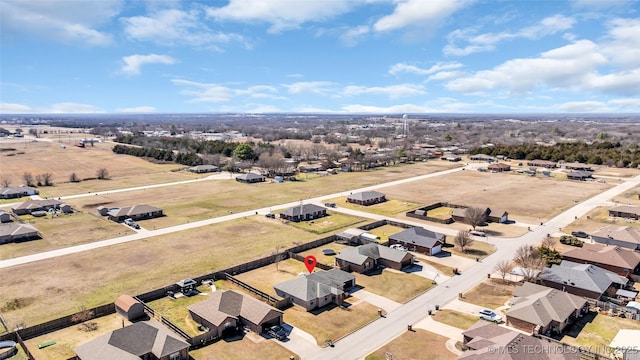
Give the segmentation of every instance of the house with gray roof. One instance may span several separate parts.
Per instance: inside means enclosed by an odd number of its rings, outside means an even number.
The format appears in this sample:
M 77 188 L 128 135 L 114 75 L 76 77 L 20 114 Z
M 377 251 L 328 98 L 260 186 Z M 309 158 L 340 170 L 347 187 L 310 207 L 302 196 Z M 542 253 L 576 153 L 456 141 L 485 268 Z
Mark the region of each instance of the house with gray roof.
M 584 312 L 588 309 L 588 304 L 585 298 L 556 289 L 536 284 L 525 282 L 522 286 L 516 287 L 514 291 L 514 296 L 511 301 L 512 306 L 506 313 L 506 323 L 507 325 L 528 333 L 539 334 L 561 333 L 567 325 L 571 324 Z
M 427 254 L 428 255 L 434 255 L 442 251 L 442 245 L 446 243 L 446 238 L 444 234 L 438 233 L 419 227 L 411 227 L 400 232 L 389 236 L 389 245 L 400 244 L 409 250 Z
M 366 230 L 361 229 L 357 228 L 350 228 L 336 234 L 337 238 L 342 241 L 351 244 L 364 244 L 372 242 L 375 242 L 381 238 L 376 235 L 370 233 Z
M 271 326 L 282 324 L 283 312 L 273 307 L 254 298 L 232 290 L 217 290 L 208 296 L 206 300 L 188 306 L 189 314 L 194 321 L 208 328 L 208 339 L 213 339 L 223 337 L 227 331 L 233 330 L 241 326 L 246 327 L 259 334 L 265 329 Z
M 16 187 L 0 187 L 0 199 L 6 199 L 19 198 L 25 196 L 36 195 L 40 192 L 35 188 L 28 186 L 20 186 Z
M 40 200 L 31 200 L 25 201 L 11 208 L 16 215 L 24 215 L 29 214 L 35 211 L 47 211 L 51 209 L 59 209 L 63 203 L 61 201 L 53 199 L 44 199 Z
M 576 180 L 583 181 L 590 180 L 594 179 L 592 173 L 587 171 L 572 171 L 566 174 L 568 179 L 571 180 Z
M 4 223 L 11 222 L 11 217 L 10 213 L 9 213 L 4 210 L 0 209 L 0 223 Z
M 108 211 L 107 215 L 110 220 L 118 222 L 121 222 L 129 218 L 136 220 L 146 219 L 160 217 L 164 216 L 162 209 L 150 205 L 143 204 L 139 205 L 135 205 L 131 207 L 117 208 Z
M 387 201 L 386 200 L 386 195 L 380 192 L 374 191 L 365 191 L 361 192 L 353 193 L 347 196 L 347 202 L 365 206 L 367 206 Z
M 254 173 L 245 173 L 247 174 L 242 174 L 236 177 L 236 181 L 246 183 L 253 183 L 264 182 L 266 178 L 262 175 Z
M 620 205 L 622 206 L 617 206 L 609 208 L 608 212 L 610 217 L 617 217 L 637 220 L 640 219 L 640 207 L 638 206 Z
M 592 240 L 598 243 L 609 245 L 613 245 L 634 250 L 640 250 L 640 232 L 634 228 L 629 226 L 623 226 L 609 225 L 591 234 Z
M 548 342 L 495 324 L 484 321 L 479 321 L 463 332 L 463 344 L 468 350 L 458 357 L 458 360 L 529 360 L 533 359 L 538 360 L 580 360 L 581 354 L 573 349 L 567 348 L 560 344 L 555 344 L 550 347 Z
M 194 166 L 187 168 L 188 171 L 194 173 L 202 173 L 219 172 L 220 170 L 221 169 L 217 166 L 213 165 L 196 165 L 198 166 Z
M 414 256 L 407 252 L 394 249 L 374 243 L 370 243 L 356 247 L 348 247 L 341 250 L 335 257 L 336 264 L 344 271 L 355 271 L 361 273 L 365 273 L 374 269 L 380 266 L 384 266 L 398 270 L 413 264 Z
M 581 264 L 563 260 L 559 265 L 555 264 L 548 268 L 543 269 L 537 279 L 540 284 L 576 295 L 598 300 L 603 296 L 614 297 L 617 290 L 622 289 L 626 286 L 628 279 L 615 273 L 591 264 Z
M 348 296 L 347 290 L 355 285 L 355 276 L 347 272 L 337 269 L 332 269 L 325 271 L 317 271 L 307 275 L 307 274 L 274 285 L 274 289 L 277 295 L 289 300 L 290 302 L 303 307 L 308 311 L 333 303 L 338 305 L 342 304 L 343 300 Z
M 633 275 L 640 275 L 640 252 L 638 252 L 616 246 L 605 246 L 594 244 L 585 243 L 582 247 L 574 247 L 562 253 L 562 259 L 570 261 L 585 264 L 592 264 L 626 277 Z
M 287 220 L 296 222 L 303 221 L 311 220 L 319 218 L 326 216 L 326 208 L 313 204 L 300 204 L 302 205 L 295 206 L 280 212 L 280 218 Z
M 112 331 L 74 349 L 78 360 L 138 360 L 142 359 L 175 360 L 186 360 L 190 358 L 188 352 L 190 344 L 185 341 L 156 321 L 144 321 Z
M 12 242 L 17 242 L 31 240 L 41 238 L 41 236 L 37 229 L 33 226 L 29 224 L 23 224 L 11 222 L 12 223 L 8 223 L 0 224 L 0 244 Z

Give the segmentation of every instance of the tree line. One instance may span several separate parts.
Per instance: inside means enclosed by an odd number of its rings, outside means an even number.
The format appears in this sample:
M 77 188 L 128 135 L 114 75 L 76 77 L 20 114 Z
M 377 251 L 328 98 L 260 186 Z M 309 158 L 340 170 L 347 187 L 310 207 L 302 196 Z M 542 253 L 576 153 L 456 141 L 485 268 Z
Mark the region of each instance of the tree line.
M 174 152 L 174 150 L 149 147 L 137 147 L 122 145 L 118 145 L 113 146 L 112 151 L 117 154 L 122 154 L 146 158 L 151 158 L 160 161 L 169 162 L 173 162 L 189 166 L 194 166 L 203 164 L 203 160 L 194 152 L 191 151 L 187 152 Z

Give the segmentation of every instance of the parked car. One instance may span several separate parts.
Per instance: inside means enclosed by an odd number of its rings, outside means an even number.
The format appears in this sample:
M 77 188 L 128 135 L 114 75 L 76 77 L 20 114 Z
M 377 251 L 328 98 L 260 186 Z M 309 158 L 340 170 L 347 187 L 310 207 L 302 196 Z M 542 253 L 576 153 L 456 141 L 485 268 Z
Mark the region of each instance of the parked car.
M 479 236 L 481 237 L 485 237 L 488 235 L 484 232 L 475 230 L 472 230 L 468 233 L 471 235 Z
M 328 202 L 324 204 L 326 207 L 330 207 L 334 208 L 336 207 L 336 203 L 334 202 Z
M 502 321 L 502 317 L 494 312 L 488 309 L 484 309 L 479 312 L 479 318 L 497 323 L 499 323 Z
M 273 219 L 275 218 L 275 214 L 271 213 L 268 213 L 264 215 L 268 218 L 272 218 Z
M 576 237 L 583 238 L 588 238 L 589 236 L 589 234 L 588 234 L 583 231 L 575 231 L 571 233 L 571 235 Z
M 282 340 L 286 339 L 286 332 L 282 326 L 278 325 L 274 325 L 274 326 L 269 327 L 266 331 L 267 334 L 277 339 L 282 341 Z
M 128 218 L 124 220 L 124 223 L 129 226 L 133 228 L 138 229 L 140 228 L 139 224 L 136 223 L 133 219 L 129 218 Z
M 392 249 L 398 250 L 406 252 L 407 250 L 407 248 L 399 244 L 394 244 L 389 247 Z

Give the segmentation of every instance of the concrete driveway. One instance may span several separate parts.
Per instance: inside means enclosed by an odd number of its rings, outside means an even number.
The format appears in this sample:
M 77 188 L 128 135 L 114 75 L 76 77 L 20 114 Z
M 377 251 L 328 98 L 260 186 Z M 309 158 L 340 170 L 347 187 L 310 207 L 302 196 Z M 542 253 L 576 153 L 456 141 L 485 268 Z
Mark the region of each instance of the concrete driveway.
M 402 304 L 391 300 L 385 297 L 375 294 L 363 289 L 362 287 L 357 290 L 354 289 L 351 295 L 356 298 L 360 300 L 368 303 L 375 306 L 380 309 L 383 309 L 387 313 L 388 313 L 402 306 Z
M 288 335 L 287 339 L 284 341 L 279 341 L 278 343 L 287 349 L 296 354 L 303 359 L 318 351 L 320 348 L 317 344 L 316 339 L 310 334 L 289 324 L 283 323 L 283 327 Z

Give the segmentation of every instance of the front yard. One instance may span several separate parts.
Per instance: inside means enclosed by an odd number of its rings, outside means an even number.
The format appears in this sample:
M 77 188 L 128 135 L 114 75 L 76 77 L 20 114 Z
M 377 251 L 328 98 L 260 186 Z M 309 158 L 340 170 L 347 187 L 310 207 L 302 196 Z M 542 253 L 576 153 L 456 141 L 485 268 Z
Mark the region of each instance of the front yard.
M 392 354 L 393 359 L 434 360 L 455 360 L 457 356 L 448 350 L 445 344 L 448 338 L 422 329 L 415 329 L 415 331 L 407 331 L 393 340 L 366 357 L 365 360 L 385 360 L 390 359 L 385 355 L 388 353 Z
M 435 312 L 433 319 L 439 322 L 446 324 L 465 330 L 469 328 L 478 321 L 478 317 L 465 313 L 453 310 L 447 309 L 442 309 Z
M 494 279 L 488 279 L 463 294 L 463 301 L 471 303 L 490 309 L 495 309 L 505 304 L 512 296 L 516 283 L 508 282 L 502 284 L 502 280 Z
M 474 239 L 470 246 L 465 247 L 465 252 L 460 251 L 460 248 L 455 244 L 453 236 L 447 236 L 447 244 L 443 246 L 443 250 L 451 252 L 453 254 L 473 259 L 478 258 L 482 259 L 488 256 L 496 251 L 495 245 L 491 244 L 486 240 L 482 240 Z
M 297 356 L 282 346 L 275 340 L 267 340 L 255 334 L 249 334 L 240 339 L 228 340 L 222 340 L 196 350 L 190 351 L 189 354 L 193 360 L 235 360 L 258 359 L 271 360 L 290 359 L 290 356 L 294 356 L 294 359 L 299 360 Z
M 432 281 L 419 275 L 403 273 L 388 269 L 380 270 L 378 269 L 370 273 L 366 274 L 353 273 L 356 277 L 356 284 L 364 287 L 366 290 L 378 295 L 383 296 L 391 300 L 402 303 L 406 302 L 418 295 L 423 293 L 433 287 Z
M 345 214 L 334 212 L 328 212 L 328 215 L 320 218 L 308 221 L 294 222 L 291 221 L 286 223 L 296 228 L 316 234 L 323 234 L 359 224 L 365 221 L 365 219 Z

